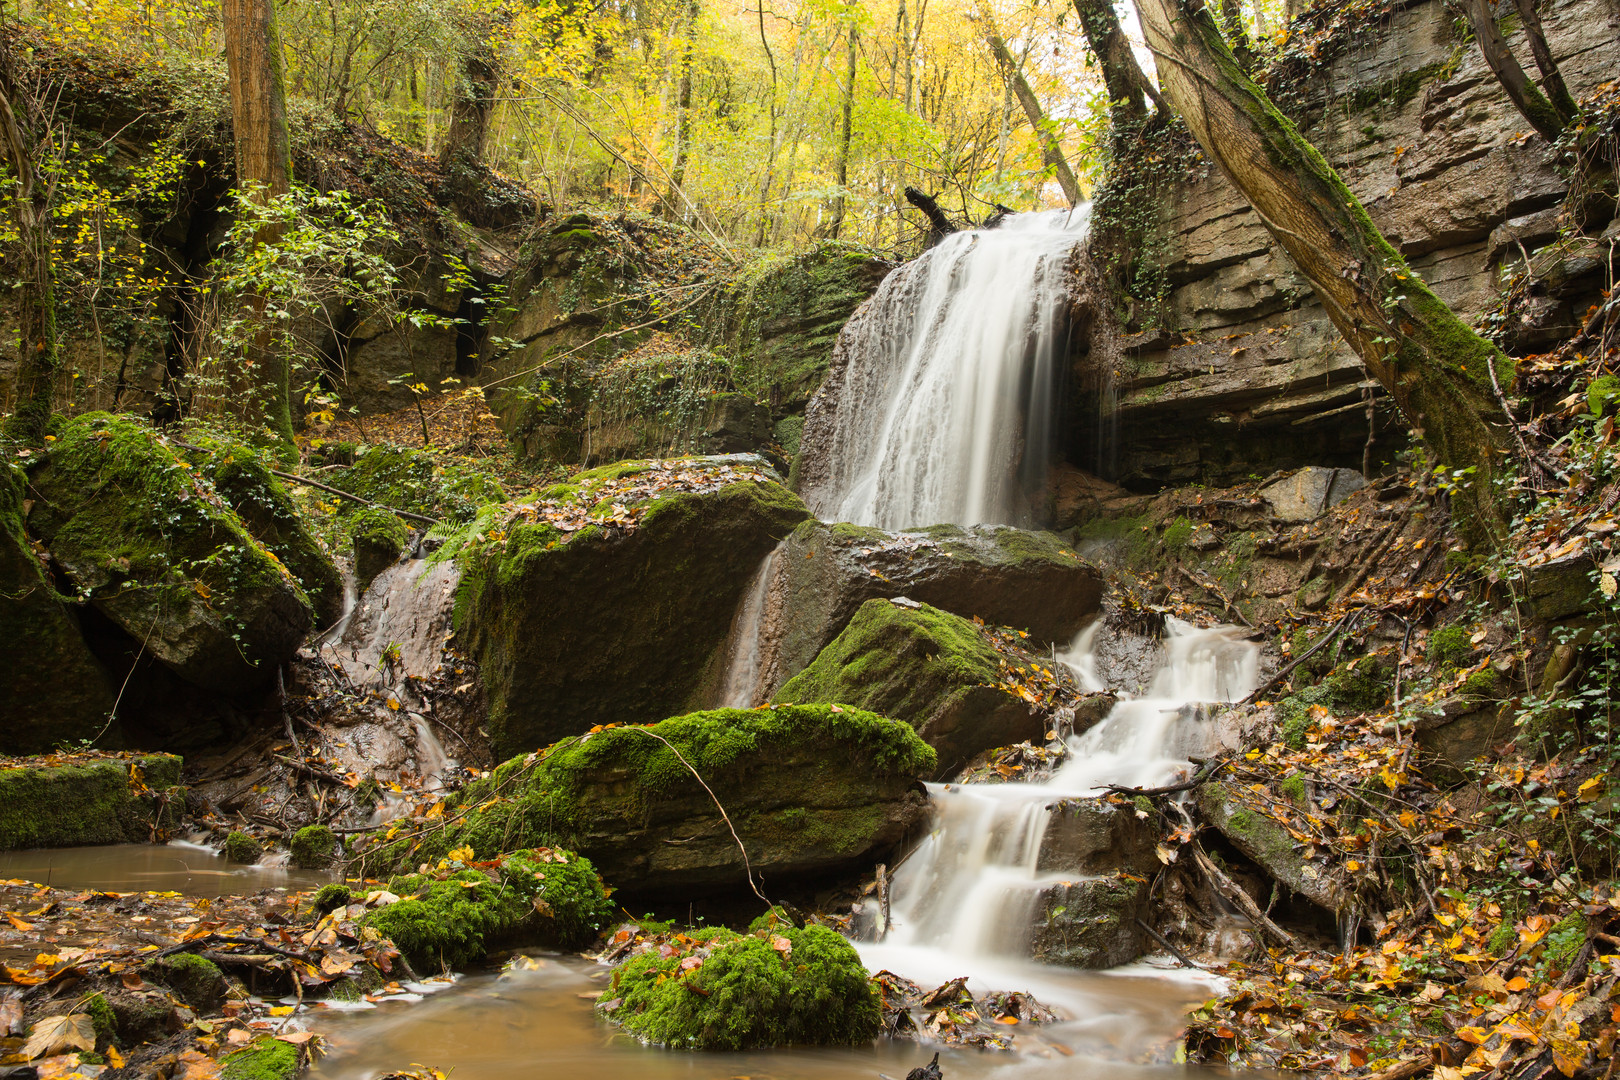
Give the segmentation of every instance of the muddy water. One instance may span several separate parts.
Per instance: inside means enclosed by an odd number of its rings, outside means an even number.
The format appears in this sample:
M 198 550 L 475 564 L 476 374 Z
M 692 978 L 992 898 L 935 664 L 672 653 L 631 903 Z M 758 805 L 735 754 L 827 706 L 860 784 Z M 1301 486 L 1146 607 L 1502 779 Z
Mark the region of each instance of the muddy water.
M 0 879 L 22 879 L 59 888 L 113 891 L 173 891 L 192 896 L 242 895 L 269 888 L 315 889 L 332 879 L 328 874 L 279 866 L 232 864 L 212 849 L 197 844 L 175 843 L 164 845 L 130 844 L 0 852 Z
M 670 1051 L 642 1045 L 596 1019 L 589 995 L 605 987 L 605 970 L 575 958 L 547 958 L 537 970 L 464 978 L 456 987 L 417 1003 L 385 1003 L 370 1011 L 326 1013 L 310 1025 L 325 1034 L 330 1051 L 311 1074 L 312 1080 L 368 1080 L 416 1062 L 452 1072 L 456 1080 L 538 1077 L 557 1080 L 879 1080 L 879 1074 L 899 1080 L 939 1049 L 946 1080 L 1015 1080 L 1064 1080 L 1150 1080 L 1187 1075 L 1183 1067 L 1130 1064 L 1175 1036 L 1186 1007 L 1210 996 L 1208 984 L 1166 977 L 1040 970 L 1042 989 L 1069 1019 L 1019 1033 L 1020 1052 L 960 1050 L 887 1039 L 867 1047 L 844 1049 L 791 1049 L 725 1054 Z

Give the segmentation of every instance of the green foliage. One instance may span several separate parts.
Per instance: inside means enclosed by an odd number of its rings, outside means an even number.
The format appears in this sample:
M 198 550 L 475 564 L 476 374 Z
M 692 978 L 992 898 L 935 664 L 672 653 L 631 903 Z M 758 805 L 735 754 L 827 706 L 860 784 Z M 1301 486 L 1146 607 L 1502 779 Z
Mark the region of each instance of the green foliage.
M 802 930 L 765 928 L 743 936 L 720 929 L 702 935 L 708 955 L 696 966 L 682 970 L 685 954 L 665 957 L 654 951 L 632 958 L 614 972 L 610 999 L 598 1005 L 605 1014 L 643 1040 L 676 1049 L 735 1050 L 785 1045 L 860 1045 L 877 1037 L 880 1017 L 879 998 L 852 946 L 833 930 L 813 925 Z
M 497 479 L 462 460 L 438 452 L 377 444 L 358 456 L 354 465 L 332 481 L 332 486 L 390 508 L 457 523 L 470 521 L 482 505 L 505 500 L 505 490 Z M 356 505 L 344 502 L 338 511 L 347 515 L 361 512 Z
M 1604 374 L 1595 379 L 1589 384 L 1586 394 L 1589 412 L 1594 416 L 1602 416 L 1609 412 L 1616 401 L 1620 399 L 1620 376 L 1613 374 Z
M 295 866 L 308 869 L 322 868 L 330 864 L 337 841 L 337 837 L 330 827 L 323 825 L 308 825 L 295 832 L 290 842 L 291 860 Z

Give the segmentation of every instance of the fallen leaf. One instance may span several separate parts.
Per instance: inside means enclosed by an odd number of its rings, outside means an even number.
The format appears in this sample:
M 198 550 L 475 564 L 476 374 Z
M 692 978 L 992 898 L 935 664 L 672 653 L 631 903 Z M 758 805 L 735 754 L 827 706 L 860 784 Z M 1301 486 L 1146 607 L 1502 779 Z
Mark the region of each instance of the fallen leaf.
M 22 1051 L 25 1059 L 30 1060 L 57 1055 L 65 1051 L 77 1050 L 94 1051 L 95 1037 L 93 1022 L 87 1014 L 68 1014 L 44 1017 L 35 1024 Z

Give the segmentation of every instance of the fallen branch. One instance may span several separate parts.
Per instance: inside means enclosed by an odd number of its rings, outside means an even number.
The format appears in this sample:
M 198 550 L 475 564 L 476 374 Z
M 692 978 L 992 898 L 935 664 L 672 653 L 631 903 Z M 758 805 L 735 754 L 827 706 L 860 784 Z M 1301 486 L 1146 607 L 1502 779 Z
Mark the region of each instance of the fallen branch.
M 1424 1056 L 1406 1061 L 1376 1073 L 1367 1075 L 1361 1080 L 1405 1080 L 1429 1068 L 1434 1064 L 1430 1056 Z
M 1134 797 L 1139 796 L 1154 797 L 1186 791 L 1201 786 L 1212 778 L 1227 763 L 1225 759 L 1216 759 L 1206 763 L 1192 778 L 1178 783 L 1151 788 L 1127 787 L 1116 785 L 1105 785 L 1101 790 L 1111 793 Z
M 1177 949 L 1151 926 L 1138 917 L 1135 921 L 1139 927 L 1152 937 L 1154 941 L 1167 951 L 1181 964 L 1186 967 L 1203 971 L 1203 967 L 1190 959 Z
M 1280 944 L 1291 949 L 1299 946 L 1294 938 L 1270 919 L 1244 890 L 1218 868 L 1195 839 L 1189 846 L 1195 860 L 1218 892 L 1236 906 L 1256 928 L 1262 930 Z
M 1240 705 L 1247 704 L 1257 699 L 1259 695 L 1278 683 L 1302 663 L 1336 638 L 1344 629 L 1354 616 L 1361 614 L 1366 608 L 1356 608 L 1345 614 L 1333 628 L 1308 650 L 1275 673 L 1271 678 L 1235 704 Z

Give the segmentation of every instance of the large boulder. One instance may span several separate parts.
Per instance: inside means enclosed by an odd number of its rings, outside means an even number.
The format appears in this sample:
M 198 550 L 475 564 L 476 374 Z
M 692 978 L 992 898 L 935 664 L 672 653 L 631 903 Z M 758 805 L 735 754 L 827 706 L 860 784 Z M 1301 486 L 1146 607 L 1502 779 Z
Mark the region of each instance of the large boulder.
M 1275 882 L 1329 912 L 1337 912 L 1344 904 L 1345 884 L 1335 873 L 1304 857 L 1286 830 L 1278 822 L 1241 802 L 1226 784 L 1211 781 L 1197 789 L 1196 804 L 1201 817 L 1216 828 L 1236 849 L 1255 863 Z
M 771 608 L 786 613 L 774 638 L 762 652 L 761 686 L 768 696 L 805 667 L 840 633 L 856 611 L 869 599 L 905 596 L 955 614 L 1028 631 L 1038 643 L 1066 645 L 1099 607 L 1102 593 L 1102 573 L 1053 534 L 999 526 L 941 525 L 911 532 L 892 532 L 860 526 L 808 521 L 795 530 L 776 566 L 771 587 Z
M 1128 870 L 1140 875 L 1151 875 L 1160 865 L 1154 849 L 1159 838 L 1155 825 L 1156 814 L 1139 815 L 1136 806 L 1120 806 L 1098 797 L 1066 799 L 1050 807 L 1037 861 L 1037 869 L 1042 872 L 1099 873 Z
M 311 623 L 311 606 L 302 588 L 286 567 L 257 541 L 211 485 L 150 428 L 135 419 L 91 412 L 66 423 L 45 462 L 30 471 L 30 490 L 38 497 L 27 522 L 84 597 L 146 651 L 190 684 L 232 695 L 264 684 L 297 649 Z
M 763 887 L 797 878 L 848 871 L 868 865 L 901 840 L 928 812 L 918 779 L 934 772 L 935 755 L 906 724 L 837 705 L 696 712 L 646 727 L 614 727 L 563 741 L 543 752 L 512 759 L 448 800 L 442 813 L 449 826 L 390 839 L 386 833 L 363 857 L 366 873 L 435 862 L 453 850 L 470 847 L 478 860 L 530 846 L 563 845 L 588 857 L 605 879 L 624 893 L 672 896 L 748 890 L 748 869 Z
M 761 558 L 809 512 L 755 456 L 628 462 L 587 472 L 528 501 L 488 508 L 439 552 L 456 558 L 464 571 L 455 613 L 459 640 L 479 665 L 489 696 L 489 731 L 498 755 L 532 750 L 598 725 L 677 713 L 703 705 L 725 661 L 724 646 L 735 610 Z
M 783 703 L 845 703 L 908 722 L 939 756 L 934 778 L 948 778 L 981 751 L 1028 740 L 1041 742 L 1050 718 L 1018 693 L 1006 676 L 1007 663 L 983 629 L 967 619 L 913 601 L 876 599 L 865 602 L 843 632 L 805 669 L 783 686 L 776 698 Z
M 120 843 L 148 843 L 179 823 L 183 815 L 185 789 L 180 786 L 182 760 L 174 755 L 155 754 L 77 759 L 65 757 L 47 764 L 19 764 L 0 769 L 0 850 Z
M 1149 881 L 1134 875 L 1123 874 L 1060 882 L 1041 891 L 1031 934 L 1032 957 L 1041 962 L 1088 969 L 1108 968 L 1133 961 L 1146 951 L 1146 935 L 1142 925 L 1148 915 Z
M 114 692 L 105 670 L 90 652 L 81 633 L 76 611 L 59 596 L 25 530 L 26 476 L 8 462 L 0 466 L 0 640 L 5 640 L 7 659 L 6 692 L 0 695 L 0 752 L 12 754 L 38 753 L 61 743 L 93 738 L 104 729 L 114 704 Z

